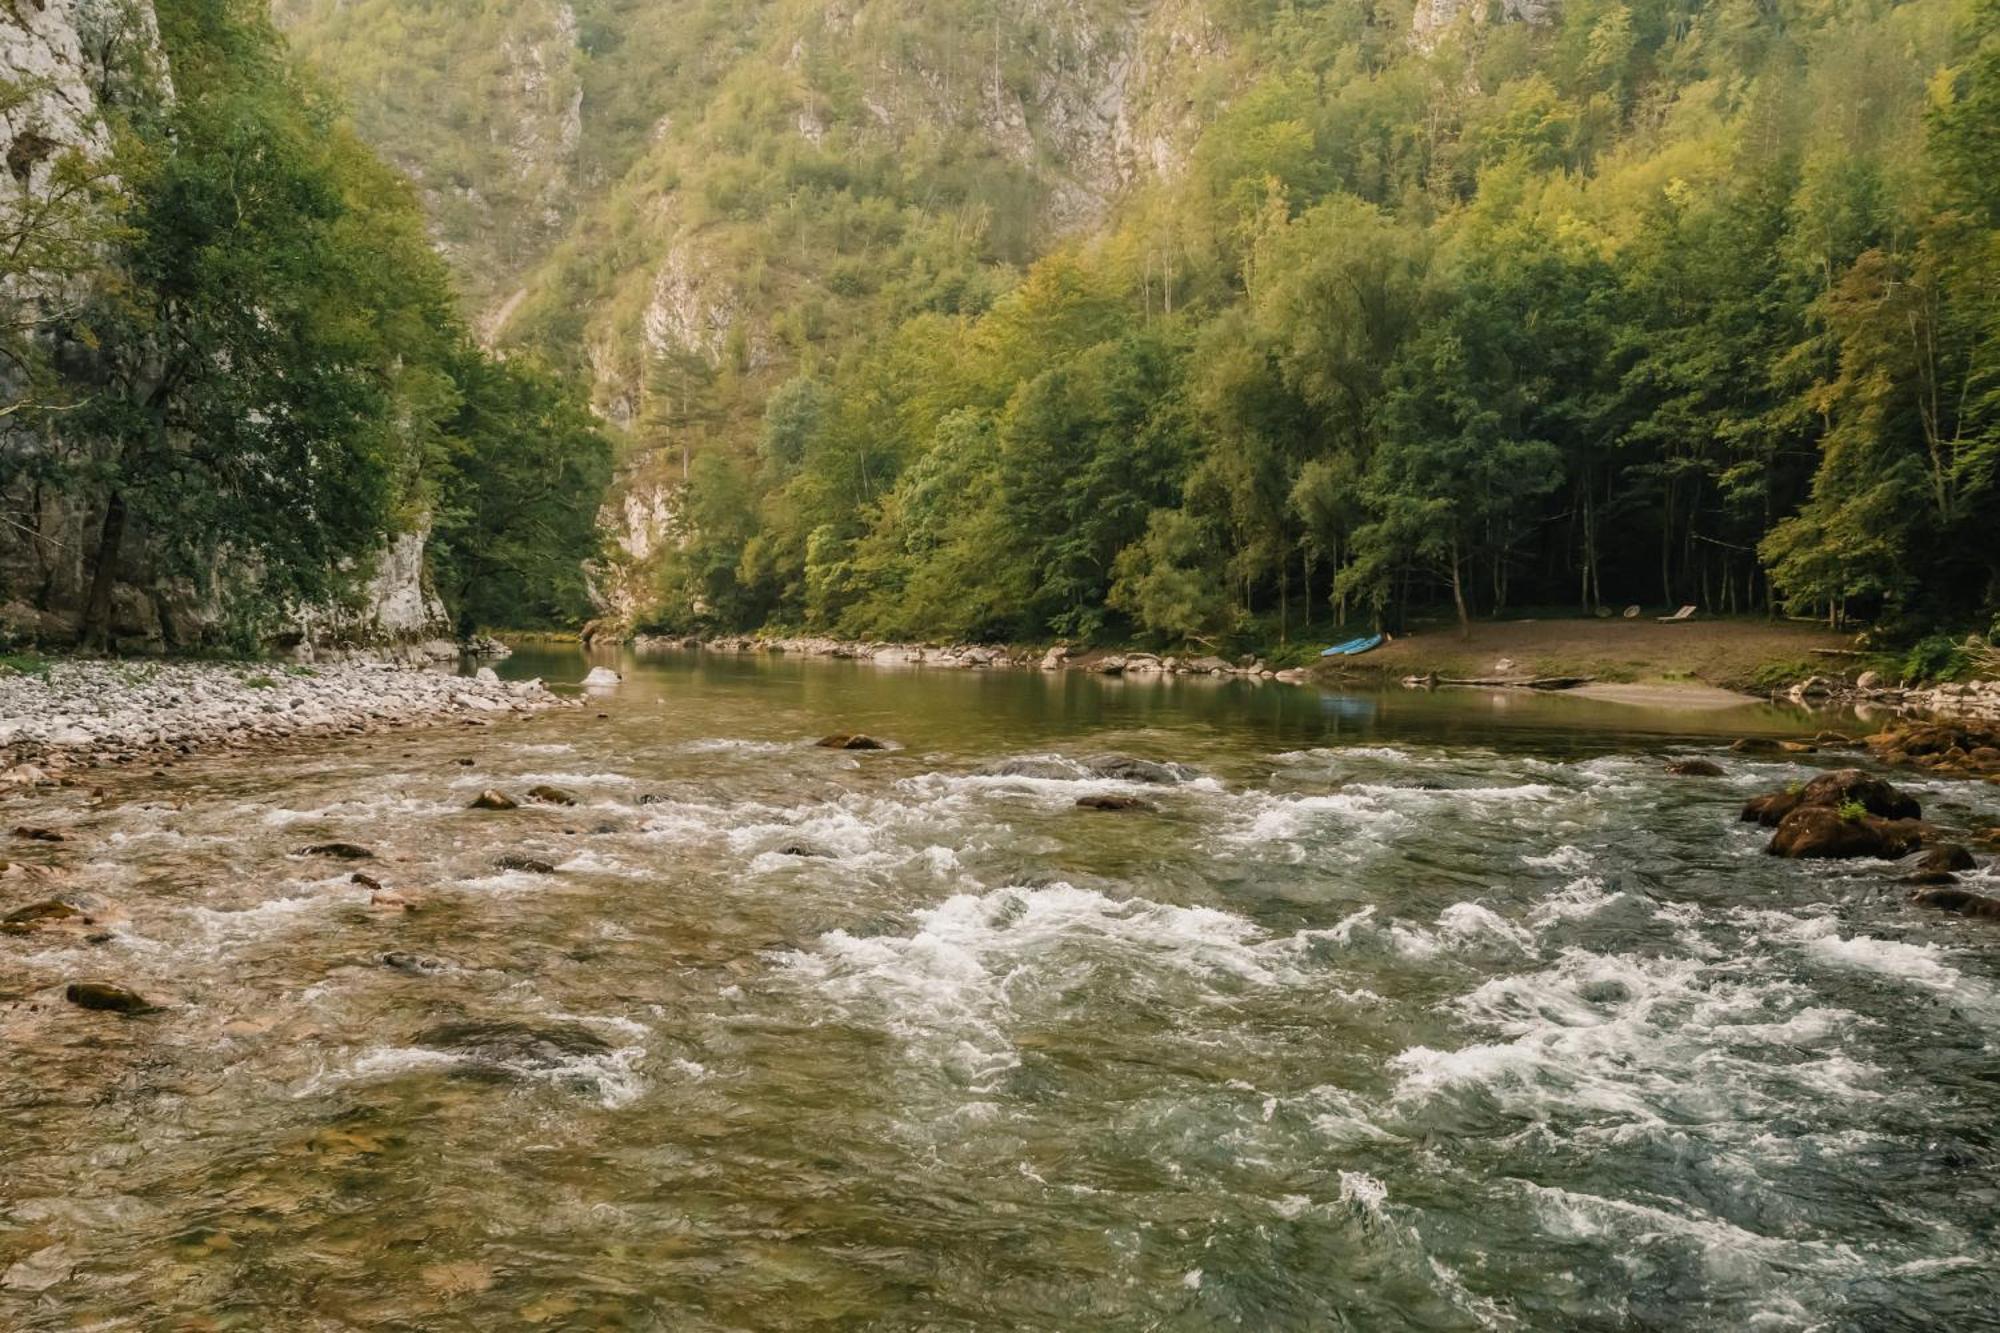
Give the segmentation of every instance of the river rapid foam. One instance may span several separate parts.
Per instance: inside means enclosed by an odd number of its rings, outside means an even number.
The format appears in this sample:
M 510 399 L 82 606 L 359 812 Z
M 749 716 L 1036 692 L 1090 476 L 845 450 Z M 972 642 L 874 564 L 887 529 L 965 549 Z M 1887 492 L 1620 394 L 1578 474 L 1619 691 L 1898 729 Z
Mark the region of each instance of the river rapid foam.
M 32 847 L 0 883 L 15 900 L 56 891 L 116 902 L 100 943 L 51 934 L 6 942 L 0 1034 L 19 1055 L 0 1076 L 0 1322 L 20 1328 L 123 1327 L 243 1300 L 270 1326 L 663 1320 L 692 1327 L 789 1327 L 824 1320 L 903 1326 L 1969 1328 L 1989 1308 L 1997 965 L 1988 933 L 1912 913 L 1881 867 L 1781 864 L 1733 816 L 1742 794 L 1811 775 L 1806 761 L 1732 761 L 1722 781 L 1667 778 L 1658 744 L 1574 751 L 1492 735 L 1263 735 L 1157 712 L 1007 738 L 913 710 L 895 751 L 856 755 L 809 744 L 832 725 L 823 700 L 774 705 L 758 682 L 668 680 L 596 720 L 544 717 L 486 737 L 364 738 L 274 772 L 219 760 L 185 766 L 171 785 L 60 795 L 45 812 L 72 840 Z M 132 1020 L 69 1010 L 50 997 L 85 970 L 135 986 L 163 1008 Z M 469 812 L 472 794 L 560 785 L 577 804 Z M 1936 786 L 1925 801 L 1968 826 L 1992 813 L 1981 793 Z M 300 849 L 333 838 L 365 842 L 373 858 L 335 866 Z M 356 869 L 418 905 L 385 912 Z M 1079 809 L 1084 796 L 1135 797 L 1135 810 Z M 543 861 L 554 873 L 498 867 L 504 853 Z

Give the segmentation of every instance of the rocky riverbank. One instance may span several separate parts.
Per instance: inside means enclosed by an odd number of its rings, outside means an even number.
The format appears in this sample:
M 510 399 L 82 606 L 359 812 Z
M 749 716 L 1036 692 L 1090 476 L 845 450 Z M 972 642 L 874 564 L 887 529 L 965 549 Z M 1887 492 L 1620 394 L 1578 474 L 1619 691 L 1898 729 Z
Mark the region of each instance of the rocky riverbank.
M 1163 655 L 1146 652 L 1077 651 L 1062 645 L 1039 649 L 992 645 L 946 645 L 852 641 L 821 637 L 726 636 L 710 639 L 638 635 L 630 643 L 635 651 L 696 650 L 724 653 L 765 653 L 864 661 L 882 665 L 918 665 L 956 669 L 1016 668 L 1051 671 L 1074 669 L 1106 675 L 1188 675 L 1233 676 L 1303 684 L 1312 678 L 1306 669 L 1272 669 L 1262 660 L 1250 656 L 1231 661 L 1212 655 Z
M 206 751 L 241 750 L 299 739 L 361 734 L 457 721 L 478 724 L 566 703 L 537 681 L 503 683 L 486 671 L 478 679 L 385 664 L 342 664 L 307 667 L 248 664 L 58 661 L 36 670 L 0 673 L 0 782 L 33 781 L 67 768 L 150 762 Z
M 1894 712 L 1909 712 L 1973 721 L 2000 722 L 2000 679 L 1913 686 L 1887 684 L 1875 671 L 1865 671 L 1853 680 L 1814 675 L 1775 696 L 1808 706 L 1834 704 L 1864 709 L 1872 706 Z

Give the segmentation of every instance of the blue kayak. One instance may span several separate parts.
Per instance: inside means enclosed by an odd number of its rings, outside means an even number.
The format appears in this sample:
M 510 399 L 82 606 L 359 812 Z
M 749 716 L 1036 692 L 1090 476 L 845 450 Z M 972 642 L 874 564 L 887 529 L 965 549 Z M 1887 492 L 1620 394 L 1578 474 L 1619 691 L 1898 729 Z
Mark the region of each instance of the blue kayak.
M 1320 653 L 1321 657 L 1346 656 L 1356 656 L 1367 652 L 1381 645 L 1384 641 L 1384 635 L 1378 634 L 1357 638 L 1325 649 Z

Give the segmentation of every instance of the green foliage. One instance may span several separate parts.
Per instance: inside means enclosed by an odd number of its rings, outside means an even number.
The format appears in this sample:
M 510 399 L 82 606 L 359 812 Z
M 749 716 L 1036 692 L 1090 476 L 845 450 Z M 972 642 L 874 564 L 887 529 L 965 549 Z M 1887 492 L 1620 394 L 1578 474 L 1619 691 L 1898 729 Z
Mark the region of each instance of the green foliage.
M 1971 655 L 1963 642 L 1943 634 L 1934 634 L 1921 639 L 1910 648 L 1901 665 L 1903 677 L 1911 681 L 1950 681 L 1968 674 L 1973 663 Z
M 1851 823 L 1858 823 L 1867 817 L 1869 812 L 1864 804 L 1858 801 L 1848 801 L 1842 803 L 1838 808 L 1838 817 L 1844 821 Z

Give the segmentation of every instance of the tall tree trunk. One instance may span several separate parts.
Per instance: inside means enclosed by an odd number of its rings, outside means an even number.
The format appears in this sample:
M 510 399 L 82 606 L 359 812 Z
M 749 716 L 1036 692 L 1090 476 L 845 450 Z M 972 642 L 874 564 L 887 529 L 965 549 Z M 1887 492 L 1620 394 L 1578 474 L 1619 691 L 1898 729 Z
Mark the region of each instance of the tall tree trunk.
M 1461 567 L 1462 563 L 1458 543 L 1454 539 L 1451 552 L 1451 583 L 1455 606 L 1460 625 L 1462 638 L 1469 639 L 1470 635 L 1469 615 L 1463 585 Z
M 79 646 L 87 651 L 103 651 L 108 647 L 111 595 L 126 523 L 126 506 L 121 493 L 113 491 L 107 501 L 91 582 L 80 627 Z

